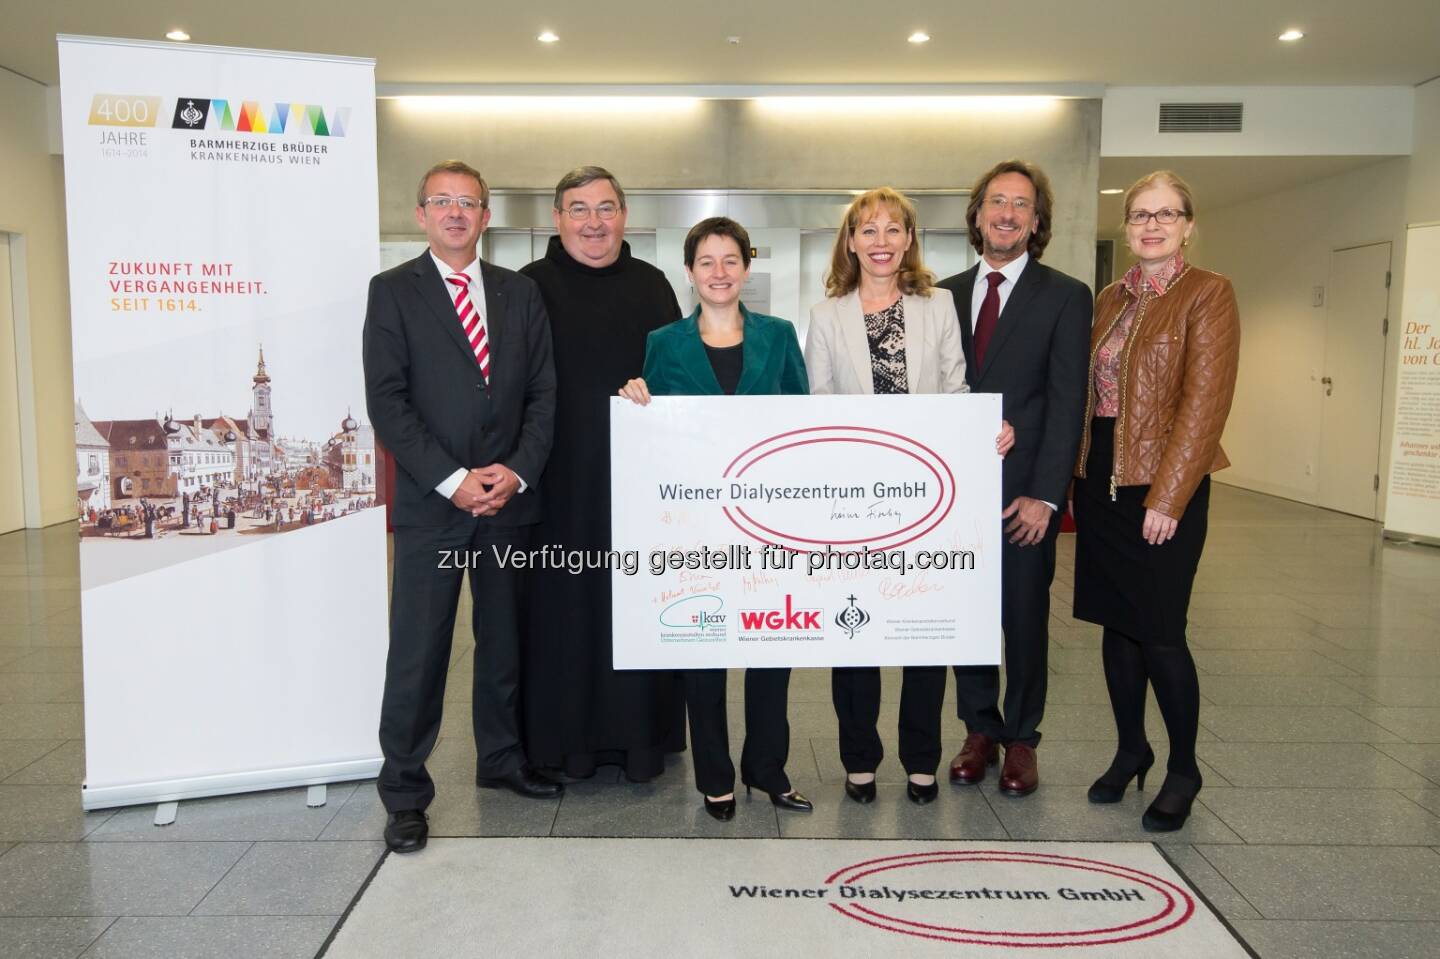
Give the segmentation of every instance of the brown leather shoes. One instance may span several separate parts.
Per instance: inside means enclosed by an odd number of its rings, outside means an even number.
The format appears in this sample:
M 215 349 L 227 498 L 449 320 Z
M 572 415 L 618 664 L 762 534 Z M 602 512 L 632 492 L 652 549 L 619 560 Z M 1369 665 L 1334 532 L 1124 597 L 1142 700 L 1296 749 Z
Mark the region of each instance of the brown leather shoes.
M 1001 771 L 999 788 L 1002 793 L 1013 796 L 1025 796 L 1035 791 L 1039 784 L 1036 754 L 1034 747 L 1021 744 L 1013 744 L 1006 747 L 1004 764 Z
M 995 740 L 983 734 L 977 733 L 969 733 L 961 750 L 950 762 L 950 782 L 958 784 L 978 784 L 985 778 L 987 766 L 997 764 L 999 757 L 999 749 Z

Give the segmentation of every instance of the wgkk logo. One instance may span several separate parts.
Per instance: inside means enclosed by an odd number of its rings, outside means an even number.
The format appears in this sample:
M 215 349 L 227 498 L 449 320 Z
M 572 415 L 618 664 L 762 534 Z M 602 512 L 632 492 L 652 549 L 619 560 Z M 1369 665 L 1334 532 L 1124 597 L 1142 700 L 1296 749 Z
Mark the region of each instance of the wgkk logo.
M 822 628 L 823 609 L 796 609 L 793 605 L 793 596 L 786 594 L 784 610 L 771 609 L 767 610 L 740 610 L 741 625 L 742 631 L 795 631 L 820 632 Z

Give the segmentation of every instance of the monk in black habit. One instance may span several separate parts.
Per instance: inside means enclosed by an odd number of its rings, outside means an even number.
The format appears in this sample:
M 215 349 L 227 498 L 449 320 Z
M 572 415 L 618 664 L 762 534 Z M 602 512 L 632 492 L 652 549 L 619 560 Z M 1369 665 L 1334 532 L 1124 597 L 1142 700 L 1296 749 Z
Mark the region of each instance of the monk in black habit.
M 558 231 L 545 256 L 520 270 L 539 285 L 552 328 L 557 387 L 553 450 L 540 482 L 546 512 L 533 537 L 534 546 L 599 551 L 611 549 L 609 402 L 621 385 L 642 372 L 647 333 L 681 316 L 675 294 L 661 270 L 632 257 L 623 237 L 626 214 L 623 190 L 611 174 L 599 167 L 581 167 L 562 178 L 555 192 L 554 222 Z M 683 696 L 678 672 L 616 671 L 612 666 L 611 571 L 601 569 L 572 574 L 562 569 L 535 569 L 528 572 L 522 694 L 526 753 L 534 764 L 561 769 L 568 777 L 587 778 L 602 764 L 620 764 L 631 781 L 653 780 L 664 768 L 664 753 L 684 749 Z

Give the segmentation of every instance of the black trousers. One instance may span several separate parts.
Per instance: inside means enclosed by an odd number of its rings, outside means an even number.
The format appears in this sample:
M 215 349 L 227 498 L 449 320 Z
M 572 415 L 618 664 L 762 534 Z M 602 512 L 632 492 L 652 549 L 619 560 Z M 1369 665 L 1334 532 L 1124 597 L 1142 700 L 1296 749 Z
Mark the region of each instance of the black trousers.
M 788 793 L 792 787 L 784 770 L 788 757 L 790 734 L 787 713 L 788 687 L 791 669 L 785 668 L 746 669 L 744 682 L 745 704 L 745 735 L 741 759 L 741 778 L 744 783 L 774 794 Z M 729 752 L 726 699 L 727 671 L 723 669 L 685 670 L 684 683 L 697 787 L 703 795 L 718 796 L 734 791 L 735 771 Z
M 424 765 L 438 738 L 460 588 L 467 564 L 473 605 L 474 658 L 472 720 L 477 753 L 477 776 L 503 776 L 525 763 L 518 725 L 519 627 L 518 620 L 519 570 L 497 565 L 493 547 L 523 549 L 529 544 L 530 528 L 498 528 L 457 511 L 454 523 L 444 527 L 397 527 L 394 532 L 393 583 L 390 617 L 390 638 L 379 735 L 384 760 L 376 788 L 387 811 L 427 808 L 434 796 L 434 783 Z
M 1050 595 L 1056 564 L 1056 547 L 1061 517 L 1055 514 L 1041 543 L 1023 547 L 1004 541 L 1002 547 L 1002 628 L 1004 636 L 1004 658 L 1007 680 L 1003 712 L 1000 706 L 999 669 L 992 666 L 955 666 L 957 713 L 971 733 L 981 733 L 1006 744 L 1038 745 L 1047 689 L 1048 628 Z
M 840 755 L 847 773 L 873 773 L 885 754 L 877 728 L 881 696 L 881 673 L 879 667 L 846 667 L 832 669 L 832 697 L 838 721 Z M 900 760 L 907 774 L 933 775 L 938 767 L 941 753 L 941 719 L 946 678 L 944 666 L 903 667 L 898 727 Z

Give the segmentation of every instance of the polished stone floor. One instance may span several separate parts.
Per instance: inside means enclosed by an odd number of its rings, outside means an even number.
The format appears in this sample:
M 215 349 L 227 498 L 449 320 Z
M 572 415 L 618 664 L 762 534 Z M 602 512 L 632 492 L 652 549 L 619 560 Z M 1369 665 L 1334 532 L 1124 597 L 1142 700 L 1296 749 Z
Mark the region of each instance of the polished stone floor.
M 1263 957 L 1435 956 L 1440 938 L 1440 549 L 1382 543 L 1375 524 L 1217 485 L 1207 547 L 1191 612 L 1190 639 L 1201 674 L 1203 793 L 1187 828 L 1161 840 L 1163 849 Z M 77 553 L 73 526 L 0 536 L 0 957 L 304 957 L 318 950 L 382 853 L 383 812 L 369 783 L 332 786 L 326 807 L 307 809 L 303 790 L 182 803 L 173 826 L 154 827 L 152 807 L 83 814 L 78 803 L 84 756 Z M 905 801 L 897 763 L 882 765 L 880 802 L 864 808 L 843 800 L 827 674 L 797 670 L 791 688 L 792 780 L 818 805 L 813 815 L 778 814 L 764 798 L 744 800 L 732 824 L 716 824 L 701 812 L 684 756 L 655 784 L 627 784 L 609 767 L 553 805 L 475 790 L 466 705 L 471 655 L 464 625 L 458 631 L 444 732 L 432 762 L 440 792 L 431 812 L 434 835 L 873 837 L 1068 840 L 1144 840 L 1138 821 L 1147 799 L 1133 792 L 1117 807 L 1094 807 L 1085 802 L 1085 786 L 1105 767 L 1113 747 L 1111 719 L 1100 670 L 1098 629 L 1068 618 L 1071 544 L 1065 537 L 1054 595 L 1049 705 L 1039 757 L 1043 787 L 1028 799 L 1004 798 L 993 787 L 943 788 L 939 802 L 921 809 Z M 893 757 L 896 677 L 886 676 L 885 742 Z M 947 757 L 963 735 L 947 706 Z M 1159 752 L 1164 732 L 1152 705 L 1151 737 Z

